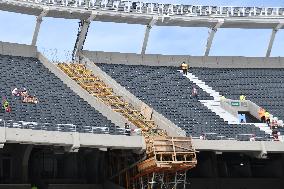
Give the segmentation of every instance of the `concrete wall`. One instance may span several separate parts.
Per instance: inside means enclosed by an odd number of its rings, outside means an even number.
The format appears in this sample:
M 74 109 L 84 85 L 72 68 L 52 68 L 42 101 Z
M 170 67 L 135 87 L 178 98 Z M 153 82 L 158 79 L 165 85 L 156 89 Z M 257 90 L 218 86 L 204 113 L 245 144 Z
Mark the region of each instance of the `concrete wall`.
M 244 101 L 237 100 L 225 99 L 220 102 L 222 108 L 227 111 L 233 115 L 238 118 L 238 112 L 242 111 L 243 112 L 250 112 L 250 114 L 257 118 L 259 117 L 258 115 L 258 111 L 260 107 L 254 103 L 248 100 Z M 232 106 L 231 103 L 238 103 L 241 105 L 239 106 Z
M 23 129 L 15 128 L 6 128 L 2 127 L 2 132 L 5 132 L 5 139 L 7 143 L 19 143 L 41 145 L 48 145 L 69 146 L 73 146 L 74 142 L 79 143 L 79 147 L 101 148 L 122 149 L 127 149 L 140 150 L 145 148 L 145 145 L 143 137 L 139 136 L 110 135 L 106 134 L 79 133 L 71 132 L 46 131 L 40 130 Z M 79 134 L 78 141 L 74 141 L 74 134 Z
M 225 110 L 232 114 L 233 115 L 238 118 L 238 112 L 242 111 L 243 112 L 249 112 L 251 115 L 260 120 L 258 112 L 260 108 L 260 106 L 259 106 L 253 102 L 249 100 L 242 101 L 238 100 L 224 99 L 226 100 L 221 101 L 221 107 Z M 232 106 L 231 103 L 233 102 L 239 102 L 240 104 L 240 106 Z M 278 115 L 274 115 L 272 116 L 276 116 Z
M 284 58 L 278 57 L 267 58 L 259 57 L 254 57 L 220 56 L 213 57 L 195 56 L 173 55 L 167 55 L 151 54 L 143 55 L 131 53 L 104 52 L 96 51 L 86 51 L 86 50 L 82 52 L 88 58 L 96 63 L 126 64 L 127 65 L 139 65 L 162 66 L 179 66 L 184 61 L 188 63 L 190 67 L 197 67 L 220 68 L 284 68 Z
M 110 120 L 115 124 L 123 128 L 125 127 L 125 123 L 129 123 L 130 126 L 132 124 L 126 119 L 118 113 L 113 111 L 109 106 L 105 105 L 102 101 L 95 97 L 91 95 L 84 89 L 73 80 L 56 66 L 55 64 L 51 63 L 40 53 L 38 53 L 38 58 L 43 64 L 48 69 L 59 78 L 73 91 L 86 101 L 93 107 Z
M 277 153 L 283 153 L 284 151 L 284 143 L 280 142 L 268 141 L 256 141 L 252 142 L 246 141 L 223 140 L 205 140 L 193 139 L 193 144 L 197 151 L 210 151 L 231 152 L 243 152 L 247 151 L 254 152 L 258 152 Z
M 37 48 L 38 47 L 29 45 L 13 43 L 4 42 L 0 42 L 0 54 L 5 55 L 17 56 L 28 57 L 36 57 L 37 55 Z
M 6 133 L 5 137 L 6 143 L 14 143 L 37 144 L 65 146 L 72 146 L 74 142 L 73 135 L 75 133 L 67 132 L 45 131 L 25 129 L 11 128 L 3 128 L 2 132 Z M 212 140 L 205 140 L 193 139 L 193 144 L 197 151 L 208 151 L 241 152 L 245 151 L 260 152 L 266 151 L 269 153 L 284 153 L 284 145 L 282 142 L 264 141 L 261 142 L 257 141 L 252 142 L 244 141 L 232 141 L 228 140 L 224 141 L 220 140 L 216 141 Z M 123 149 L 127 149 L 140 150 L 145 149 L 145 143 L 143 137 L 139 136 L 106 135 L 102 134 L 96 134 L 80 133 L 78 141 L 80 147 L 99 148 Z
M 141 110 L 141 107 L 144 102 L 140 100 L 126 89 L 126 88 L 122 86 L 104 72 L 97 66 L 94 63 L 90 62 L 88 58 L 85 58 L 87 68 L 91 70 L 94 74 L 102 79 L 106 84 L 112 88 L 117 95 L 122 96 L 125 100 L 133 105 L 137 110 Z M 187 134 L 182 129 L 178 127 L 169 120 L 162 115 L 157 112 L 157 111 L 153 110 L 152 118 L 158 126 L 159 128 L 164 129 L 167 131 L 170 136 L 184 136 Z

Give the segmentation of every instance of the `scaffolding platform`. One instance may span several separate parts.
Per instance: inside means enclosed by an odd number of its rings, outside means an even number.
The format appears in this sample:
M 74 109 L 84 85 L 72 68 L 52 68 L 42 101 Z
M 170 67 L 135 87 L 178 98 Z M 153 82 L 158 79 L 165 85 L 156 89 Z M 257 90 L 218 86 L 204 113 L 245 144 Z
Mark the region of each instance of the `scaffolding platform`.
M 147 153 L 148 159 L 144 161 L 137 165 L 139 172 L 147 172 L 147 170 L 153 170 L 157 171 L 161 170 L 165 171 L 166 170 L 172 170 L 172 171 L 188 169 L 195 167 L 196 163 L 197 163 L 196 158 L 196 154 L 195 150 L 192 145 L 191 138 L 189 137 L 151 137 L 147 143 Z
M 196 153 L 190 137 L 172 137 L 168 136 L 165 130 L 159 129 L 155 122 L 151 117 L 151 109 L 146 105 L 143 106 L 140 111 L 136 109 L 122 97 L 115 94 L 112 88 L 108 86 L 98 77 L 93 75 L 92 71 L 88 70 L 84 64 L 70 64 L 62 63 L 57 66 L 84 89 L 107 105 L 111 107 L 113 111 L 118 112 L 137 127 L 140 128 L 145 139 L 146 145 L 146 159 L 140 162 L 133 168 L 126 168 L 118 174 L 119 179 L 125 174 L 127 189 L 154 189 L 157 185 L 161 188 L 168 188 L 175 189 L 179 185 L 186 186 L 186 171 L 196 166 L 197 162 L 196 157 Z

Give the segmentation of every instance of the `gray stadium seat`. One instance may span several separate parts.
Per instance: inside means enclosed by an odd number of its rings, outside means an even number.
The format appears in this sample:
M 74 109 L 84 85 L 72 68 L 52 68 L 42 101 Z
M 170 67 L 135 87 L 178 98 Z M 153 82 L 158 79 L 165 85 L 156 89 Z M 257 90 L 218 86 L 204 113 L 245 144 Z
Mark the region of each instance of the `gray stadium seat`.
M 229 138 L 233 138 L 237 139 L 237 134 L 253 134 L 265 141 L 268 136 L 264 132 L 252 125 L 230 125 L 223 120 L 197 100 L 191 96 L 192 89 L 194 84 L 188 79 L 178 72 L 176 67 L 162 67 L 135 65 L 99 64 L 97 64 L 100 68 L 108 74 L 133 94 L 170 120 L 179 127 L 186 131 L 187 135 L 190 135 L 194 137 L 198 137 L 205 133 L 216 133 L 216 135 L 209 136 L 209 139 L 215 140 Z M 199 100 L 209 100 L 213 98 L 199 88 Z
M 58 78 L 46 68 L 35 58 L 13 57 L 12 56 L 0 55 L 0 71 L 1 75 L 0 84 L 0 88 L 1 96 L 7 98 L 12 108 L 12 113 L 6 113 L 1 108 L 0 116 L 6 123 L 6 127 L 34 129 L 40 129 L 50 131 L 72 132 L 76 131 L 89 133 L 92 132 L 92 127 L 108 127 L 111 131 L 115 126 L 113 123 L 92 107 L 69 88 Z M 31 95 L 36 96 L 39 100 L 39 104 L 30 104 L 22 103 L 19 97 L 12 96 L 11 92 L 15 87 L 20 88 L 25 87 Z

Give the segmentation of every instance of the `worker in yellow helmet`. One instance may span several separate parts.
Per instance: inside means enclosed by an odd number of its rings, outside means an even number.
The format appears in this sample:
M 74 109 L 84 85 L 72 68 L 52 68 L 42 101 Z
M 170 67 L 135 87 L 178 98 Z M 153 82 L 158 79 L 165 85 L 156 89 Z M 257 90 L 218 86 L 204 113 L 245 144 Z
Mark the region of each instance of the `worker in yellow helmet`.
M 270 128 L 270 113 L 266 111 L 265 114 L 265 118 L 268 125 Z
M 241 95 L 240 97 L 240 101 L 242 101 L 246 100 L 246 96 L 245 95 Z
M 226 100 L 225 96 L 221 96 L 220 99 L 220 101 L 225 101 Z
M 183 74 L 187 75 L 189 66 L 188 67 L 188 63 L 187 65 L 184 61 L 181 65 L 181 68 L 183 72 Z

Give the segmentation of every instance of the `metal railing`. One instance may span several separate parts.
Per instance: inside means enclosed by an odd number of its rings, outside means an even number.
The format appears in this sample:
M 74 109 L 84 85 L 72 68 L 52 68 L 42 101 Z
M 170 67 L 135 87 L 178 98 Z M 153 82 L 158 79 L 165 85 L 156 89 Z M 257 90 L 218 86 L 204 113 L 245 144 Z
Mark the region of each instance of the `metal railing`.
M 86 126 L 81 126 L 85 129 L 81 130 L 77 125 L 71 124 L 59 124 L 43 123 L 33 122 L 17 121 L 0 119 L 0 122 L 3 122 L 3 127 L 6 128 L 12 128 L 27 129 L 38 130 L 47 131 L 68 132 L 81 132 L 86 133 L 101 134 L 122 135 L 126 135 L 131 136 L 140 135 L 142 134 L 138 131 L 140 130 L 135 130 L 113 127 L 115 128 L 107 127 Z

